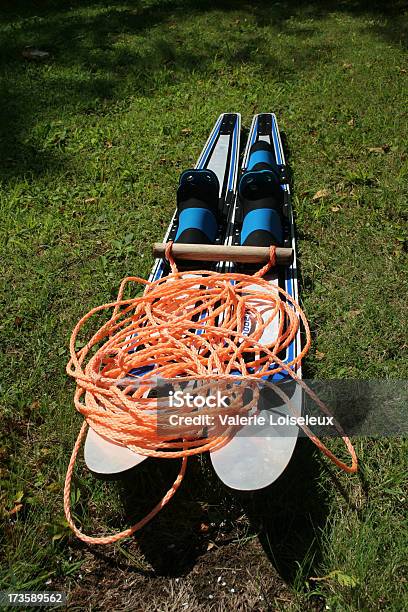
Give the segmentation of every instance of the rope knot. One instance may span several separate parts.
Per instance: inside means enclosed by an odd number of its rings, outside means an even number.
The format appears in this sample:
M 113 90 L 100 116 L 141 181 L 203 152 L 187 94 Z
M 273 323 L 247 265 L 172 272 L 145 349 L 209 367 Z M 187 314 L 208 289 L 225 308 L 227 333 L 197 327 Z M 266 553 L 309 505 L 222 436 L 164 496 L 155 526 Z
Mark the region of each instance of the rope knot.
M 269 261 L 259 270 L 254 275 L 254 277 L 261 278 L 272 268 L 276 266 L 276 246 L 271 244 L 270 248 L 269 257 Z
M 176 274 L 178 271 L 177 264 L 176 266 L 175 260 L 172 253 L 173 241 L 168 241 L 165 248 L 165 257 L 169 263 L 172 273 Z

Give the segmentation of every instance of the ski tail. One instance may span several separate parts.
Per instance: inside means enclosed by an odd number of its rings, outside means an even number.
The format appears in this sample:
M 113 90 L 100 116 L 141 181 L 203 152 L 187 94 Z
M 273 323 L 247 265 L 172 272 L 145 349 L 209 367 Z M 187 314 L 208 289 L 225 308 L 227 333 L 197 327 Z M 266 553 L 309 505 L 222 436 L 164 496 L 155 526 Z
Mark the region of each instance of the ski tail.
M 287 213 L 289 187 L 287 183 L 283 152 L 275 115 L 268 113 L 254 116 L 243 161 L 242 172 L 238 190 L 239 198 L 239 214 L 236 219 L 241 223 L 240 231 L 236 236 L 236 243 L 249 246 L 282 246 L 288 243 L 287 236 L 285 241 L 285 217 Z
M 223 244 L 228 231 L 228 221 L 235 203 L 239 163 L 241 116 L 237 113 L 225 113 L 219 116 L 206 142 L 194 168 L 186 170 L 181 174 L 177 194 L 177 208 L 164 238 L 164 242 L 171 241 L 186 243 L 211 244 Z M 150 280 L 156 280 L 168 272 L 168 267 L 163 259 L 157 259 L 153 268 Z

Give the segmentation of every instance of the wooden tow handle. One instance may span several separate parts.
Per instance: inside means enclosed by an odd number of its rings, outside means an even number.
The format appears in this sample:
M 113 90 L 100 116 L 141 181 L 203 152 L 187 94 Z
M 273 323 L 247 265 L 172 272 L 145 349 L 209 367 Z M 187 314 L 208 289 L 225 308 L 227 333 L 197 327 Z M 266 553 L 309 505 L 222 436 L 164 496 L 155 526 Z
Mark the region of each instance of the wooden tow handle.
M 226 261 L 241 263 L 265 263 L 269 261 L 270 255 L 270 247 L 237 246 L 213 245 L 174 243 L 172 247 L 172 254 L 174 258 L 179 260 L 202 261 L 209 261 L 213 262 Z M 286 248 L 276 247 L 276 263 L 279 265 L 290 265 L 293 258 L 293 252 L 292 248 Z M 165 254 L 166 243 L 154 243 L 153 248 L 153 256 L 163 258 Z

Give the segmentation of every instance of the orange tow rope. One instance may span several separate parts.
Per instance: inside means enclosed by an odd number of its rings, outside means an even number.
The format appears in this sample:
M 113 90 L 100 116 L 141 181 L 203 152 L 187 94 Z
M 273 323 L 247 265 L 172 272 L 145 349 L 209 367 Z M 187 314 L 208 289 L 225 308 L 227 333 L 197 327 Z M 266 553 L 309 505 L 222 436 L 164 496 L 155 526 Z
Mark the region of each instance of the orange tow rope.
M 131 535 L 150 521 L 171 498 L 180 486 L 185 473 L 188 457 L 210 450 L 215 450 L 226 444 L 237 431 L 230 427 L 203 437 L 202 427 L 170 428 L 165 436 L 158 426 L 161 410 L 158 398 L 149 398 L 146 392 L 157 378 L 207 382 L 214 385 L 214 379 L 224 385 L 245 381 L 249 383 L 259 381 L 269 374 L 274 364 L 274 373 L 285 371 L 310 396 L 323 412 L 330 414 L 329 410 L 310 388 L 297 376 L 296 371 L 312 343 L 307 319 L 299 306 L 287 292 L 262 278 L 275 263 L 275 248 L 271 247 L 270 261 L 254 275 L 208 271 L 178 272 L 168 243 L 165 254 L 172 267 L 168 276 L 152 282 L 138 277 L 128 277 L 122 281 L 116 301 L 94 308 L 79 320 L 72 333 L 70 343 L 71 358 L 67 366 L 67 373 L 76 379 L 77 386 L 74 398 L 76 408 L 85 418 L 74 447 L 67 472 L 64 490 L 64 509 L 68 523 L 78 538 L 89 544 L 109 544 Z M 70 508 L 70 488 L 75 461 L 88 426 L 102 436 L 139 454 L 151 457 L 182 459 L 179 473 L 171 488 L 147 516 L 131 527 L 114 535 L 91 537 L 84 534 L 74 524 Z M 349 473 L 357 472 L 357 456 L 350 441 L 337 423 L 336 426 L 351 456 L 351 466 L 336 457 L 306 426 L 302 428 L 316 446 L 339 467 Z M 75 350 L 78 334 L 93 316 L 104 311 L 113 311 L 109 320 L 94 334 L 80 351 Z M 303 349 L 292 361 L 284 364 L 278 356 L 295 338 L 301 322 L 306 339 Z M 263 332 L 275 319 L 278 331 L 275 341 L 266 345 L 260 342 Z M 123 297 L 128 283 L 136 283 L 145 287 L 143 295 L 129 299 Z M 251 316 L 256 322 L 248 336 L 243 329 L 245 315 Z M 144 375 L 135 377 L 132 371 L 139 368 L 149 369 Z M 263 318 L 259 311 L 260 300 L 269 316 Z M 243 408 L 250 411 L 256 402 L 252 401 Z

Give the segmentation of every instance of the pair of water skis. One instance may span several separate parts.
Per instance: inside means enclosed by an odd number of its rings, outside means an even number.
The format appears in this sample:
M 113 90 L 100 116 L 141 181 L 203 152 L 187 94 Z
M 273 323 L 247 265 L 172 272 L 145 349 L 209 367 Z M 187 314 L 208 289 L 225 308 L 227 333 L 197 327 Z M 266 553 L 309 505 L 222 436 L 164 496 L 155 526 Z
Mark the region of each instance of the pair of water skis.
M 272 287 L 280 288 L 296 302 L 298 298 L 294 228 L 289 186 L 281 138 L 275 114 L 269 113 L 254 115 L 243 155 L 241 159 L 241 116 L 235 113 L 224 113 L 218 118 L 194 168 L 181 173 L 177 194 L 177 207 L 162 244 L 155 244 L 156 259 L 149 280 L 155 282 L 165 277 L 171 271 L 164 251 L 166 243 L 173 242 L 172 254 L 181 270 L 197 270 L 202 269 L 213 270 L 219 273 L 234 273 L 251 274 L 268 260 L 271 246 L 275 247 L 277 265 L 270 268 L 262 278 Z M 271 415 L 288 415 L 286 403 L 282 400 L 271 407 L 265 402 L 255 409 L 258 419 L 248 419 L 224 445 L 210 450 L 211 462 L 218 477 L 229 487 L 239 490 L 256 490 L 267 486 L 276 480 L 290 461 L 298 435 L 297 425 L 272 419 Z M 104 476 L 117 475 L 135 467 L 149 456 L 139 453 L 96 432 L 91 426 L 88 430 L 84 452 L 86 464 L 93 473 Z M 263 379 L 280 384 L 289 394 L 292 406 L 300 415 L 302 390 L 282 368 L 272 367 Z M 261 298 L 254 304 L 259 316 L 254 316 L 253 310 L 242 313 L 242 334 L 250 333 L 260 320 L 264 322 L 270 320 L 268 308 Z M 296 358 L 301 352 L 300 327 L 279 355 L 279 359 L 286 364 L 296 363 Z M 280 320 L 279 315 L 265 325 L 258 340 L 259 345 L 270 346 L 279 332 Z M 301 367 L 297 362 L 296 376 L 301 378 Z M 133 371 L 133 376 L 146 374 L 146 368 L 138 372 Z

